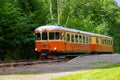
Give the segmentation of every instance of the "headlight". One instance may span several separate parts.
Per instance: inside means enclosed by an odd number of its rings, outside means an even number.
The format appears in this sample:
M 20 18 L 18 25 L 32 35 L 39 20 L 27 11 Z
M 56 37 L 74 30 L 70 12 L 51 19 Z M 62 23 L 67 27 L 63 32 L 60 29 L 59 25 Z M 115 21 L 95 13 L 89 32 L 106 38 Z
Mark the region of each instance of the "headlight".
M 37 51 L 37 48 L 35 48 L 35 51 Z
M 57 49 L 55 46 L 54 50 L 56 51 Z

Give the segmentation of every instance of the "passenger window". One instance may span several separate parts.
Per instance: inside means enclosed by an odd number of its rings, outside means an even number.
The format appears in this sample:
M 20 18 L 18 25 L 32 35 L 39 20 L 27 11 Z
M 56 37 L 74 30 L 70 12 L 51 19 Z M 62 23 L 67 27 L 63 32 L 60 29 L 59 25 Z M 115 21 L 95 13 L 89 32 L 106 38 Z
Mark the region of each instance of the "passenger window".
M 67 41 L 70 42 L 70 35 L 71 34 L 67 33 Z
M 104 46 L 104 39 L 102 39 L 102 43 Z
M 106 46 L 106 40 L 105 38 L 104 43 Z
M 83 43 L 87 42 L 85 40 L 85 36 L 83 36 Z
M 60 39 L 60 33 L 59 32 L 55 32 L 55 38 L 56 40 Z
M 59 32 L 59 39 L 61 40 L 65 40 L 65 32 Z
M 110 40 L 109 41 L 109 45 L 111 45 Z
M 49 32 L 49 40 L 54 40 L 54 32 Z
M 101 44 L 103 44 L 103 39 L 101 39 Z
M 78 35 L 75 35 L 75 42 L 78 42 Z
M 113 41 L 111 39 L 110 43 L 111 41 L 111 45 L 113 45 Z
M 107 45 L 109 45 L 109 40 L 107 40 Z
M 106 40 L 106 45 L 108 45 L 108 40 Z
M 106 40 L 106 46 L 107 44 L 107 38 Z
M 104 42 L 104 38 L 102 41 L 103 46 L 105 43 Z
M 79 35 L 79 42 L 82 43 L 82 37 L 83 36 Z
M 89 45 L 91 42 L 91 36 L 89 36 Z
M 74 34 L 71 34 L 71 42 L 74 42 Z
M 65 40 L 65 32 L 60 32 L 60 38 L 61 40 Z
M 96 38 L 96 43 L 99 43 L 98 38 Z
M 89 38 L 90 37 L 86 36 L 86 43 L 89 43 Z
M 64 36 L 65 35 L 61 32 L 49 32 L 49 40 L 62 40 L 62 39 Z

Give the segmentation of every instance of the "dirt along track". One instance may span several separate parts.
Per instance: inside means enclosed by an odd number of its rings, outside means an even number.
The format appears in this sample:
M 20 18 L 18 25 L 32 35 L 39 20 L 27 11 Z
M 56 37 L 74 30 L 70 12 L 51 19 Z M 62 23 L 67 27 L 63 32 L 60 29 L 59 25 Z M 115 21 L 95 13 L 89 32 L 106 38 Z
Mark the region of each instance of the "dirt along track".
M 120 62 L 120 54 L 100 54 L 102 55 L 97 55 L 81 56 L 83 57 L 79 56 L 69 61 L 63 63 L 47 64 L 40 65 L 38 64 L 31 66 L 33 65 L 24 66 L 20 66 L 12 68 L 1 68 L 0 70 L 0 74 L 2 75 L 9 74 L 22 73 L 31 74 L 29 73 L 35 74 L 37 75 L 30 77 L 24 77 L 18 78 L 14 77 L 1 79 L 0 80 L 48 80 L 53 77 L 56 77 L 65 75 L 69 74 L 73 74 L 86 70 L 97 68 L 105 66 L 112 64 L 110 63 Z

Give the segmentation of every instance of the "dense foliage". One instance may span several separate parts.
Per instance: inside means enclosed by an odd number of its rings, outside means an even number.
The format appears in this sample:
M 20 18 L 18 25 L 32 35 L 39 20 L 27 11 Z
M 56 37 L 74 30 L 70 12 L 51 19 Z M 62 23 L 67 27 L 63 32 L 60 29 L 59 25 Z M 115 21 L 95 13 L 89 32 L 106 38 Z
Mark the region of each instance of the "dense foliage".
M 93 32 L 108 35 L 113 37 L 114 39 L 114 46 L 115 52 L 120 52 L 120 31 L 119 27 L 120 23 L 120 7 L 116 4 L 115 0 L 6 0 L 0 0 L 0 50 L 3 54 L 3 56 L 5 60 L 20 59 L 28 59 L 35 58 L 36 56 L 34 52 L 34 34 L 33 36 L 34 30 L 35 28 L 41 25 L 52 24 L 56 25 L 57 23 L 58 25 L 58 8 L 60 12 L 59 17 L 60 15 L 60 25 L 67 27 L 74 28 L 91 32 Z M 59 7 L 57 1 L 61 2 Z M 50 10 L 52 11 L 50 14 Z M 50 1 L 51 1 L 51 5 L 50 2 Z M 52 18 L 53 16 L 53 20 Z

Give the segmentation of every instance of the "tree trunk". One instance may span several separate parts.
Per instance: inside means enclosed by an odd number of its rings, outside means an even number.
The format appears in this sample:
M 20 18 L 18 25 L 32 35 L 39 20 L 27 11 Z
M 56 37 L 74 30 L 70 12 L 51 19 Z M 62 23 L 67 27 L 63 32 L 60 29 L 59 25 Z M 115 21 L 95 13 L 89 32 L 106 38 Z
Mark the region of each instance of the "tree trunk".
M 58 15 L 58 25 L 60 25 L 60 0 L 58 0 L 57 3 Z
M 65 27 L 66 27 L 70 17 L 71 12 L 69 12 L 67 18 L 65 25 Z
M 48 0 L 50 1 L 50 12 L 51 16 L 52 24 L 54 23 L 54 19 L 52 9 L 52 0 Z

